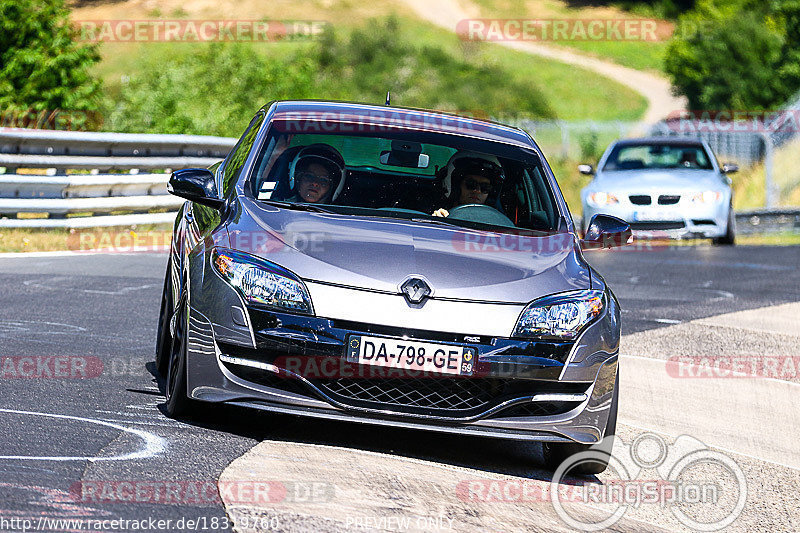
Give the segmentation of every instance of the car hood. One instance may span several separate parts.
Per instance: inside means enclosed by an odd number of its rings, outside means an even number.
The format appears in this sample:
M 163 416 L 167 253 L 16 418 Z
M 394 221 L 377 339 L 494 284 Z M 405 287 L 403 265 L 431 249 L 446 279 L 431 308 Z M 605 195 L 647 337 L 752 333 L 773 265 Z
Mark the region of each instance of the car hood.
M 590 186 L 591 189 L 604 190 L 644 191 L 651 190 L 667 193 L 671 191 L 700 191 L 712 189 L 719 190 L 724 184 L 721 180 L 718 173 L 712 170 L 662 169 L 644 170 L 608 171 L 599 172 Z
M 424 276 L 433 290 L 432 297 L 494 302 L 525 303 L 545 295 L 572 290 L 590 288 L 590 270 L 578 252 L 574 238 L 569 232 L 538 237 L 484 232 L 455 227 L 395 219 L 307 212 L 282 209 L 241 197 L 228 228 L 231 247 L 264 258 L 293 272 L 302 279 L 399 294 L 399 286 L 411 275 Z

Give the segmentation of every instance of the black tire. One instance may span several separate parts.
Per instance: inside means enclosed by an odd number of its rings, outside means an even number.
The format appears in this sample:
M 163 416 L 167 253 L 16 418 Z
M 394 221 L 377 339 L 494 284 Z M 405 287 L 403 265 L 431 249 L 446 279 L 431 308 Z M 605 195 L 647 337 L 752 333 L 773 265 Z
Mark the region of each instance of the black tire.
M 715 238 L 712 240 L 713 244 L 718 245 L 724 245 L 731 246 L 735 245 L 735 236 L 736 232 L 735 221 L 735 215 L 732 206 L 729 211 L 728 219 L 726 229 L 726 233 L 724 236 Z
M 187 375 L 186 366 L 188 343 L 188 303 L 185 296 L 179 303 L 178 314 L 176 318 L 175 332 L 172 338 L 169 363 L 166 376 L 165 393 L 166 398 L 165 407 L 166 414 L 173 419 L 190 415 L 194 409 L 195 402 L 187 396 Z
M 595 461 L 583 461 L 569 469 L 569 473 L 586 476 L 599 474 L 606 470 L 613 448 L 613 439 L 608 438 L 615 435 L 618 409 L 619 380 L 617 375 L 614 387 L 609 415 L 603 439 L 600 443 L 593 445 L 574 443 L 543 443 L 543 451 L 544 461 L 547 468 L 554 471 L 566 460 L 576 454 L 586 451 L 600 451 L 605 456 L 604 460 L 599 459 Z
M 168 364 L 171 355 L 172 337 L 170 330 L 170 320 L 172 316 L 174 307 L 172 301 L 171 274 L 171 262 L 168 261 L 161 301 L 160 311 L 156 342 L 155 363 L 156 369 L 162 378 L 167 376 Z

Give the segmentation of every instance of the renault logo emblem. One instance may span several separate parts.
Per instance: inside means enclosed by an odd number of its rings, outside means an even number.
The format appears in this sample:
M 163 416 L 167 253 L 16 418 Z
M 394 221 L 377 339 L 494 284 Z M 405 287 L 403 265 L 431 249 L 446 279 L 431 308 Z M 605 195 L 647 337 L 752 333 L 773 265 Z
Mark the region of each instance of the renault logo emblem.
M 411 277 L 404 281 L 400 287 L 401 292 L 403 293 L 408 302 L 416 304 L 421 303 L 425 298 L 429 297 L 432 291 L 429 285 L 422 279 L 418 277 Z

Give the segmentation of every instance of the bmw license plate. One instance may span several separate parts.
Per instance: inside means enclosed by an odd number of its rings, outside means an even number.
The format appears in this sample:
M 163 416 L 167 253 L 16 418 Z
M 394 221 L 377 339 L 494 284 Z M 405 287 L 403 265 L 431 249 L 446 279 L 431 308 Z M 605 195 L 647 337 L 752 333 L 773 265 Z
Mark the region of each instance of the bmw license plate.
M 399 338 L 351 335 L 348 339 L 346 358 L 348 362 L 407 370 L 446 374 L 472 375 L 477 353 L 476 348 L 435 343 L 406 340 Z
M 667 221 L 676 219 L 674 212 L 663 210 L 647 210 L 643 211 L 634 211 L 632 215 L 632 221 L 636 222 L 639 221 Z

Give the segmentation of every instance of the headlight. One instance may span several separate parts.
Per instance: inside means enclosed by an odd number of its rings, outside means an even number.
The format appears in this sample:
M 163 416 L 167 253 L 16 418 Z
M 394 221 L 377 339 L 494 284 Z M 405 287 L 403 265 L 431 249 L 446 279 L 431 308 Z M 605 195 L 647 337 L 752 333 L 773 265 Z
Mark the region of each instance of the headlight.
M 603 292 L 594 290 L 584 290 L 565 293 L 536 300 L 527 306 L 519 318 L 513 334 L 516 337 L 554 337 L 571 340 L 576 338 L 584 327 L 601 314 L 604 305 Z
M 598 207 L 602 207 L 607 205 L 611 205 L 619 203 L 618 198 L 614 195 L 610 193 L 602 192 L 595 192 L 588 195 L 588 202 L 593 205 Z
M 722 193 L 719 191 L 713 191 L 709 190 L 704 192 L 696 193 L 692 198 L 692 202 L 707 203 L 713 203 L 717 202 L 721 199 Z
M 246 302 L 256 305 L 269 307 L 287 311 L 313 315 L 311 300 L 303 283 L 288 271 L 267 261 L 239 252 L 222 248 L 215 248 L 212 252 L 212 263 L 219 274 L 242 295 Z

